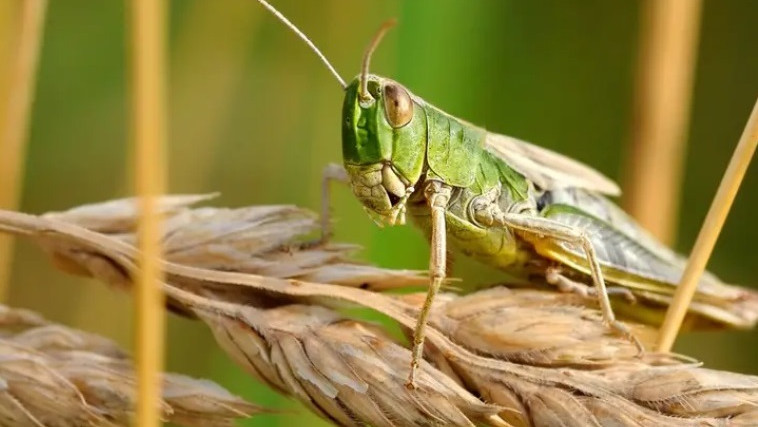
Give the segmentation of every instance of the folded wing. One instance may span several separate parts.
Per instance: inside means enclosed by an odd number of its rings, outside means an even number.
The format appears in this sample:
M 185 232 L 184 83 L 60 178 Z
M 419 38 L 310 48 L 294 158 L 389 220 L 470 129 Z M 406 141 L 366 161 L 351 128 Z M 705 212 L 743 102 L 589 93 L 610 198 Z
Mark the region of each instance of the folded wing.
M 485 148 L 491 153 L 504 161 L 511 167 L 523 175 L 537 186 L 545 190 L 552 190 L 564 188 L 578 188 L 609 195 L 619 195 L 621 192 L 617 184 L 596 170 L 568 157 L 529 143 L 508 136 L 492 133 L 488 133 L 485 139 Z

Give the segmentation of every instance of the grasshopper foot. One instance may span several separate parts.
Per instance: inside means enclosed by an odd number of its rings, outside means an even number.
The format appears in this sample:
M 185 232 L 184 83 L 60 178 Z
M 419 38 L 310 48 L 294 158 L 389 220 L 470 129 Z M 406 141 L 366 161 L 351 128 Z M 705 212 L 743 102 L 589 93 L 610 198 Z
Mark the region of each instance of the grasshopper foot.
M 416 388 L 415 377 L 417 366 L 418 365 L 412 365 L 411 368 L 408 378 L 405 384 L 405 387 L 409 390 L 415 390 Z
M 545 277 L 548 283 L 557 287 L 560 291 L 574 293 L 586 297 L 597 297 L 597 292 L 596 288 L 572 280 L 562 275 L 559 267 L 551 267 L 546 270 Z M 624 337 L 634 344 L 638 351 L 638 357 L 644 356 L 645 352 L 645 348 L 641 342 L 629 329 L 626 325 L 614 319 L 604 319 L 604 323 L 616 333 Z M 611 287 L 607 289 L 607 295 L 619 295 L 623 297 L 630 303 L 636 303 L 636 297 L 628 289 L 621 287 Z
M 611 329 L 618 334 L 622 336 L 634 344 L 638 352 L 636 357 L 641 358 L 646 354 L 646 349 L 642 343 L 632 332 L 626 325 L 616 320 L 610 322 L 606 322 Z

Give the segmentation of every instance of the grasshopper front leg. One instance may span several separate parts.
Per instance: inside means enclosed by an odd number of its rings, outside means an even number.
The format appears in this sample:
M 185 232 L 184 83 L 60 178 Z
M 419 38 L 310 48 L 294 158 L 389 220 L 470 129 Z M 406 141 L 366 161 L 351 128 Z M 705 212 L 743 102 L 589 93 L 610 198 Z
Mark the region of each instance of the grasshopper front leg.
M 531 215 L 515 213 L 505 213 L 498 219 L 507 227 L 525 232 L 580 245 L 584 251 L 590 270 L 604 322 L 614 330 L 631 339 L 641 354 L 644 352 L 644 347 L 625 325 L 617 320 L 612 309 L 604 279 L 596 253 L 591 241 L 584 231 L 546 218 Z
M 349 182 L 346 170 L 340 165 L 333 163 L 329 163 L 324 169 L 322 176 L 321 209 L 321 234 L 320 243 L 324 243 L 330 239 L 333 235 L 331 216 L 331 182 L 338 182 L 346 184 Z
M 423 357 L 423 350 L 425 335 L 425 329 L 434 299 L 446 276 L 446 234 L 445 211 L 451 196 L 451 188 L 438 181 L 429 181 L 424 188 L 424 194 L 431 212 L 431 239 L 430 262 L 430 276 L 431 282 L 425 300 L 418 317 L 413 337 L 412 357 L 410 371 L 406 386 L 411 389 L 415 388 L 415 377 L 418 366 Z

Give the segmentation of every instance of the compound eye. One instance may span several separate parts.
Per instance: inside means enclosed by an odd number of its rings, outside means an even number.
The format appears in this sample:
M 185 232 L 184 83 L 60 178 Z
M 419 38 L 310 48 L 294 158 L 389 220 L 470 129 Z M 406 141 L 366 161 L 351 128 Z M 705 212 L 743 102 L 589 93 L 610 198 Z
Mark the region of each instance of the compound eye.
M 410 122 L 413 116 L 413 102 L 408 92 L 400 85 L 393 83 L 389 83 L 384 86 L 384 101 L 386 118 L 393 128 L 399 128 L 404 126 Z

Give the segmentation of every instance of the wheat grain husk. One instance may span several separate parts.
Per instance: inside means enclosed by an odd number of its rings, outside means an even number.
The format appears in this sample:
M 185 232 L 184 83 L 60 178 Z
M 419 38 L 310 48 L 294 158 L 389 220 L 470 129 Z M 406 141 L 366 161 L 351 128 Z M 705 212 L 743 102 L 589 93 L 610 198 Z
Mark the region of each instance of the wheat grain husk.
M 128 426 L 136 399 L 133 366 L 127 354 L 111 341 L 99 336 L 50 322 L 32 311 L 0 306 L 0 425 L 19 426 Z M 164 420 L 187 426 L 232 426 L 235 419 L 248 417 L 262 409 L 235 396 L 211 381 L 197 379 L 177 374 L 167 373 L 162 376 L 163 391 L 160 409 Z

